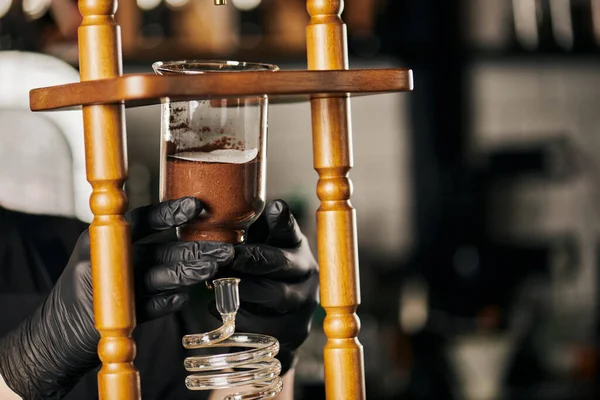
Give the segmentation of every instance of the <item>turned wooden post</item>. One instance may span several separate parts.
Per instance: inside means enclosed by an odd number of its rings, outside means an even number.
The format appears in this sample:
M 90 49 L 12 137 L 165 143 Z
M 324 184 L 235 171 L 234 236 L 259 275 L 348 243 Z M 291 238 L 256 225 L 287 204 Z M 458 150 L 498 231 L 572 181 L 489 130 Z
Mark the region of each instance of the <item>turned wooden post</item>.
M 99 397 L 103 400 L 140 400 L 140 388 L 139 375 L 133 364 L 135 356 L 135 342 L 131 336 L 135 325 L 135 314 L 132 270 L 130 229 L 123 216 L 128 204 L 123 186 L 127 178 L 127 168 L 124 117 L 124 106 L 119 104 L 83 106 L 85 137 L 87 177 L 93 188 L 90 203 L 91 209 L 95 216 L 90 228 L 92 275 L 95 320 L 96 326 L 102 337 L 97 350 L 103 366 L 98 375 Z M 120 28 L 114 20 L 117 4 L 115 0 L 79 0 L 79 8 L 83 17 L 79 32 L 80 69 L 81 81 L 100 79 L 122 75 Z
M 311 100 L 314 160 L 314 165 L 319 175 L 317 190 L 321 205 L 317 212 L 318 252 L 320 267 L 321 303 L 327 314 L 324 324 L 324 330 L 328 340 L 324 350 L 326 396 L 328 400 L 365 400 L 363 351 L 357 337 L 361 327 L 356 311 L 360 301 L 355 212 L 350 202 L 352 185 L 348 175 L 352 165 L 352 153 L 350 111 L 350 100 L 345 97 L 330 97 Z M 348 69 L 346 28 L 341 19 L 344 4 L 343 0 L 307 0 L 307 6 L 311 19 L 307 29 L 308 68 L 314 70 L 339 70 Z

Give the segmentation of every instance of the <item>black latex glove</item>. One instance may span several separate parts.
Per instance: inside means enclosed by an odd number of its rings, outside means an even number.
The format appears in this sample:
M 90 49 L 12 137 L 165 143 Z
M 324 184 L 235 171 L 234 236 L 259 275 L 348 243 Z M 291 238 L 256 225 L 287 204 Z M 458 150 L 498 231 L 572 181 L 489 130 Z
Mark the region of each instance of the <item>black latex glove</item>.
M 89 235 L 86 230 L 81 236 L 63 273 L 41 307 L 15 330 L 0 341 L 0 373 L 9 387 L 24 399 L 46 399 L 67 393 L 85 373 L 99 365 L 97 350 L 99 335 L 94 326 L 89 241 Z M 182 224 L 196 217 L 202 210 L 202 204 L 193 198 L 184 198 L 134 210 L 126 214 L 126 218 L 131 225 L 133 248 L 137 314 L 138 324 L 179 310 L 187 300 L 187 287 L 210 279 L 216 272 L 218 267 L 231 263 L 234 255 L 234 246 L 208 242 L 198 242 L 150 243 L 149 236 Z
M 235 250 L 236 256 L 231 266 L 221 269 L 218 276 L 240 277 L 240 306 L 236 319 L 236 331 L 240 332 L 265 334 L 277 338 L 280 343 L 280 351 L 277 357 L 283 366 L 281 376 L 294 366 L 296 349 L 306 340 L 309 333 L 313 314 L 317 306 L 319 285 L 318 266 L 306 238 L 301 231 L 287 204 L 281 200 L 275 200 L 267 205 L 261 218 L 249 230 L 247 244 L 236 246 Z M 210 311 L 214 316 L 221 319 L 213 304 Z

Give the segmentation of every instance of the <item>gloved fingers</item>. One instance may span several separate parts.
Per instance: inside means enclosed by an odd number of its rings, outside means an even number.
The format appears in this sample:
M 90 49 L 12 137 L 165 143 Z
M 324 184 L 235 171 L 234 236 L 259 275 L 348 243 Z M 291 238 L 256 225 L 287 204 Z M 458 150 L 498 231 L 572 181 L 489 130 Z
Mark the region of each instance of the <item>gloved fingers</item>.
M 165 316 L 178 311 L 182 309 L 185 304 L 188 300 L 189 296 L 185 291 L 178 292 L 164 293 L 158 295 L 152 296 L 138 297 L 136 304 L 138 322 L 144 322 Z
M 263 212 L 254 223 L 251 224 L 247 231 L 247 237 L 246 242 L 247 244 L 262 243 L 266 243 L 269 237 L 269 229 L 265 213 Z
M 193 219 L 201 213 L 203 209 L 203 205 L 198 199 L 191 197 L 185 197 L 180 199 L 167 201 L 157 204 L 131 210 L 126 213 L 124 217 L 131 227 L 132 241 L 135 243 L 153 234 L 168 231 L 168 229 L 179 226 Z M 89 259 L 90 239 L 89 234 L 89 230 L 86 229 L 79 238 L 72 256 L 76 256 L 82 259 Z
M 166 201 L 161 203 L 147 206 L 128 211 L 124 216 L 131 226 L 132 237 L 132 241 L 135 242 L 155 233 L 179 226 L 197 217 L 203 211 L 203 205 L 198 199 L 191 197 L 186 197 L 178 199 Z
M 254 244 L 252 245 L 240 245 L 235 247 L 235 257 L 231 267 L 234 271 L 255 276 L 259 276 L 286 281 L 297 281 L 306 278 L 312 271 L 317 269 L 317 265 L 310 251 L 305 254 L 298 252 L 290 251 L 267 245 Z
M 316 302 L 318 286 L 318 280 L 312 279 L 308 279 L 300 282 L 290 283 L 286 283 L 263 278 L 259 279 L 254 279 L 246 277 L 241 280 L 239 288 L 240 301 L 244 308 L 255 306 L 254 311 L 258 313 L 262 310 L 265 314 L 284 314 L 298 309 L 310 302 Z
M 180 261 L 188 261 L 201 260 L 205 258 L 218 261 L 219 266 L 230 263 L 233 259 L 235 253 L 232 245 L 227 243 L 211 242 L 179 242 L 163 244 L 141 245 L 136 245 L 136 253 L 138 260 L 144 265 L 157 265 L 168 264 Z
M 265 207 L 265 214 L 269 230 L 269 238 L 267 243 L 273 246 L 287 248 L 298 248 L 304 239 L 304 237 L 294 217 L 291 213 L 288 204 L 282 200 L 274 200 Z
M 206 281 L 215 275 L 219 266 L 224 261 L 209 256 L 205 256 L 200 259 L 188 261 L 178 261 L 173 263 L 154 266 L 142 272 L 143 276 L 142 280 L 144 287 L 145 293 L 155 293 L 178 289 L 195 285 Z

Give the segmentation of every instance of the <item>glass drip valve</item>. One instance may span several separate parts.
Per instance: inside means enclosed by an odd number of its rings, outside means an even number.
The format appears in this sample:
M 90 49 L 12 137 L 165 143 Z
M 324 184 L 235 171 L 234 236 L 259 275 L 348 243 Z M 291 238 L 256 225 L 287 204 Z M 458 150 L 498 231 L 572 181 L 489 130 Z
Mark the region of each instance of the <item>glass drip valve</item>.
M 228 396 L 223 400 L 250 400 L 269 399 L 278 395 L 284 386 L 280 377 L 281 369 L 281 364 L 275 357 L 279 350 L 279 343 L 275 338 L 259 334 L 235 333 L 235 317 L 239 307 L 239 278 L 224 278 L 213 281 L 215 293 L 217 309 L 221 315 L 223 322 L 222 326 L 210 332 L 200 334 L 186 335 L 183 339 L 183 346 L 187 349 L 202 349 L 223 347 L 244 349 L 243 350 L 214 355 L 187 357 L 184 362 L 186 370 L 193 373 L 187 377 L 185 384 L 189 390 L 214 390 L 239 387 L 250 388 Z

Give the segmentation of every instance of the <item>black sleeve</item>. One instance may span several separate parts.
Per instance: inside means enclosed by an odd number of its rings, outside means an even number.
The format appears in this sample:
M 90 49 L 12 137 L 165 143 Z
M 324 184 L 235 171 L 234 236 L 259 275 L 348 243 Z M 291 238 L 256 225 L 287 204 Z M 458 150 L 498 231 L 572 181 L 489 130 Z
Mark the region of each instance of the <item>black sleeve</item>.
M 36 309 L 42 302 L 45 296 L 66 265 L 71 252 L 80 233 L 86 228 L 86 224 L 74 219 L 57 217 L 31 215 L 7 210 L 0 207 L 0 337 L 15 328 L 22 320 Z

